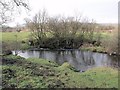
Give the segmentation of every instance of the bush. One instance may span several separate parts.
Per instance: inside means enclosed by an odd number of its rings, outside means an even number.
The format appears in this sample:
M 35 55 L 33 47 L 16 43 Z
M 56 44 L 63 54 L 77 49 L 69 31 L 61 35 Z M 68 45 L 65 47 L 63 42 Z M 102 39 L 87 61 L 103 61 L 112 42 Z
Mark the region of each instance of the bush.
M 118 53 L 118 34 L 117 36 L 118 33 L 116 29 L 111 35 L 112 36 L 108 38 L 110 39 L 106 39 L 102 40 L 102 46 L 105 47 L 106 51 L 110 53 L 114 53 L 114 52 Z
M 23 39 L 21 42 L 22 44 L 26 43 Z
M 12 51 L 10 50 L 4 50 L 2 51 L 3 55 L 8 55 L 12 54 Z

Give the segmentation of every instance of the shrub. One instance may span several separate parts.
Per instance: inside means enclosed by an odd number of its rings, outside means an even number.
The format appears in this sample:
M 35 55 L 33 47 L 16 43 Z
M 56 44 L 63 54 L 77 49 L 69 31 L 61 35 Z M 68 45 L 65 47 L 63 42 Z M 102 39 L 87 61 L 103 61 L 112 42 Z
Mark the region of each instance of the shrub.
M 12 54 L 12 51 L 10 50 L 4 50 L 2 51 L 3 55 L 8 55 Z

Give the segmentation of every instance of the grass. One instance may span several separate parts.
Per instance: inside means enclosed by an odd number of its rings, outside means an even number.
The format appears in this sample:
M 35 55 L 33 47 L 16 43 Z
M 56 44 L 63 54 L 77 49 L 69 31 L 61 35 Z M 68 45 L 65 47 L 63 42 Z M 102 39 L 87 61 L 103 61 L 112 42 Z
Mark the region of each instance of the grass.
M 111 68 L 107 67 L 102 67 L 90 69 L 85 72 L 81 73 L 79 72 L 75 72 L 74 68 L 69 64 L 67 63 L 62 64 L 64 65 L 59 65 L 54 62 L 42 59 L 34 58 L 25 59 L 18 56 L 8 55 L 10 56 L 3 56 L 3 87 L 8 87 L 27 88 L 118 88 L 118 70 L 116 69 Z
M 4 42 L 11 41 L 15 41 L 16 37 L 15 36 L 17 33 L 18 37 L 18 41 L 27 40 L 29 38 L 30 32 L 16 32 L 18 33 L 15 32 L 0 32 L 0 35 L 2 33 L 2 40 L 0 39 L 2 41 L 6 41 Z
M 81 50 L 90 51 L 102 53 L 106 53 L 108 51 L 104 50 L 106 49 L 101 46 L 84 46 L 84 45 L 79 49 Z
M 17 40 L 19 48 L 19 49 L 24 50 L 28 49 L 31 47 L 28 45 L 28 41 L 30 33 L 31 32 L 0 32 L 0 34 L 2 37 L 1 36 L 0 41 L 3 41 L 5 43 L 3 45 L 7 46 L 5 47 L 7 48 L 14 49 L 16 45 L 16 36 L 14 35 L 17 35 Z M 23 42 L 25 43 L 22 43 Z
M 25 41 L 29 39 L 30 32 L 16 32 L 18 33 L 14 32 L 0 32 L 0 34 L 2 37 L 1 39 L 0 37 L 0 41 L 6 41 L 4 42 L 11 41 L 15 41 L 16 39 L 15 35 L 19 36 L 17 37 L 18 41 L 20 41 L 24 40 Z M 52 35 L 50 33 L 46 33 L 48 34 L 46 35 L 50 37 Z
M 15 41 L 15 38 L 16 32 L 0 32 L 0 35 L 2 35 L 2 38 L 0 40 L 3 41 Z M 17 33 L 18 37 L 18 41 L 27 40 L 29 38 L 30 32 L 19 32 Z M 101 38 L 105 38 L 108 37 L 109 39 L 110 35 L 111 34 L 105 33 L 101 33 Z M 93 39 L 96 39 L 98 35 L 98 33 L 94 33 L 94 35 Z M 47 31 L 47 36 L 50 37 L 52 35 L 48 32 Z

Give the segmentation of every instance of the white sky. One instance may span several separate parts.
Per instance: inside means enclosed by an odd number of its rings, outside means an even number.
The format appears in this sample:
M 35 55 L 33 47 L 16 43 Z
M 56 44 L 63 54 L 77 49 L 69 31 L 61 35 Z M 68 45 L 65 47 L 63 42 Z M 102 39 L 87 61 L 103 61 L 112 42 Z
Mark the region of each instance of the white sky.
M 29 0 L 29 3 L 31 8 L 31 12 L 28 13 L 30 14 L 26 14 L 25 11 L 21 12 L 21 15 L 18 17 L 16 17 L 14 23 L 9 24 L 12 26 L 13 26 L 17 23 L 21 24 L 24 23 L 24 18 L 27 18 L 29 16 L 30 18 L 34 16 L 36 12 L 37 13 L 40 10 L 44 8 L 45 8 L 50 16 L 60 15 L 71 16 L 75 13 L 73 12 L 78 12 L 82 14 L 82 16 L 86 16 L 90 19 L 94 19 L 96 22 L 101 23 L 117 23 L 118 21 L 118 1 L 120 0 Z

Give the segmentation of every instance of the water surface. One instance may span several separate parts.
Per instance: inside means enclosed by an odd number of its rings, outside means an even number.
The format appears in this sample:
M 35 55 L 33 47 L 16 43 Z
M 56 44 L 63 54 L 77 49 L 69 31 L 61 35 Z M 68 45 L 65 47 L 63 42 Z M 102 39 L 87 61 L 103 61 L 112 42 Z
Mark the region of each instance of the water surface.
M 20 51 L 19 50 L 18 55 L 25 58 L 32 58 L 30 57 L 34 58 L 33 57 L 37 58 L 41 58 L 49 60 L 54 61 L 59 64 L 61 65 L 62 64 L 65 62 L 67 62 L 77 69 L 77 70 L 81 70 L 84 71 L 90 68 L 97 67 L 104 67 L 102 66 L 114 67 L 118 65 L 118 61 L 117 63 L 118 60 L 116 56 L 111 56 L 107 54 L 99 53 L 92 52 L 88 51 L 72 50 L 53 50 L 55 51 L 48 50 L 32 51 L 26 50 L 28 51 Z M 14 50 L 13 53 L 14 55 Z

